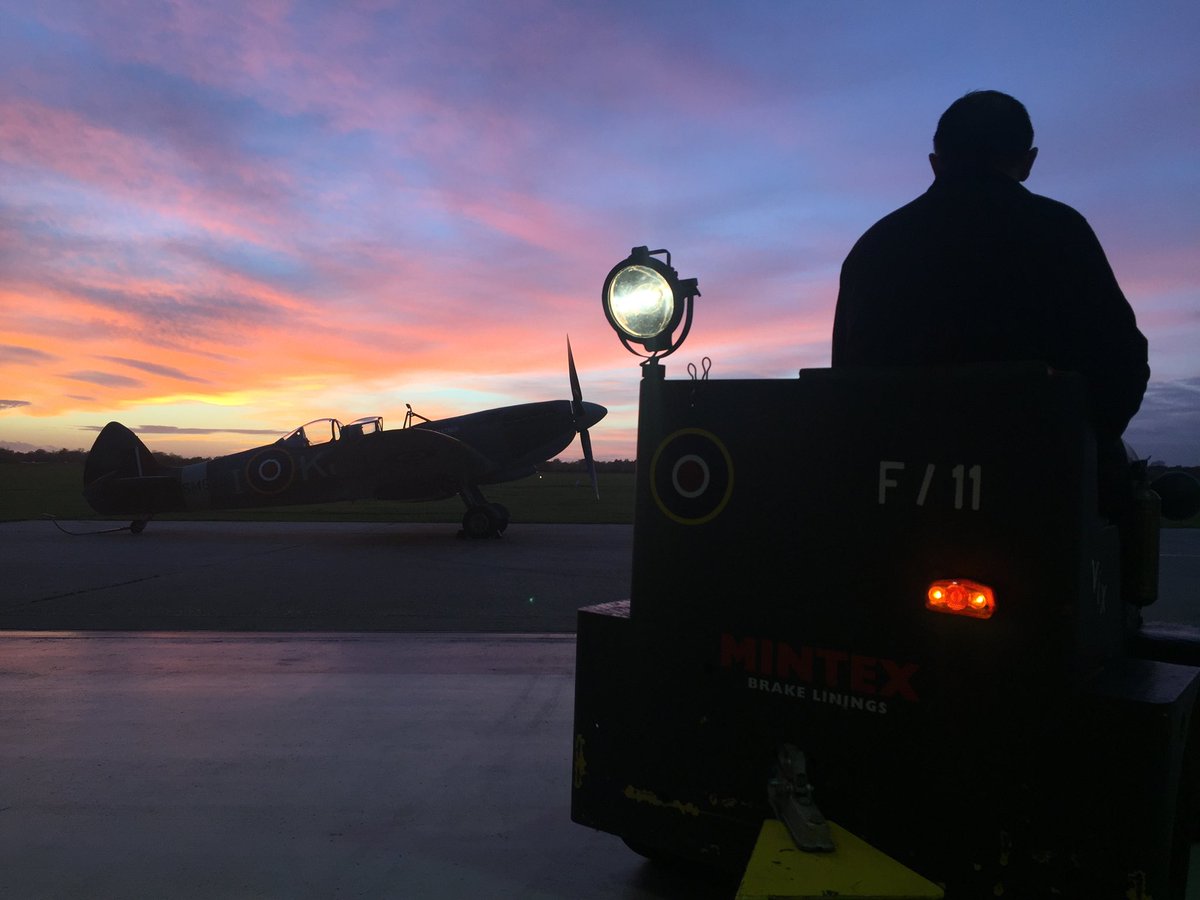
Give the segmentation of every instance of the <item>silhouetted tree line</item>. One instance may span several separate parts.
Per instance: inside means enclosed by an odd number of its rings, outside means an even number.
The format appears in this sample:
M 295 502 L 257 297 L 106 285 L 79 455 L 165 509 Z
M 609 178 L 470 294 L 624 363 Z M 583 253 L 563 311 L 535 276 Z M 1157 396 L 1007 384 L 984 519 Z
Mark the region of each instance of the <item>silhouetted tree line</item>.
M 16 451 L 0 447 L 0 463 L 46 463 L 53 462 L 82 464 L 86 457 L 86 451 L 61 449 L 56 451 L 50 451 L 42 449 L 26 452 Z
M 545 472 L 586 472 L 586 464 L 583 459 L 573 460 L 554 459 L 538 465 L 538 470 Z M 624 473 L 634 473 L 636 461 L 627 459 L 606 461 L 596 461 L 597 472 Z
M 80 449 L 71 450 L 63 449 L 52 451 L 41 449 L 24 452 L 0 447 L 0 463 L 72 463 L 82 465 L 86 459 L 87 451 Z M 206 461 L 209 457 L 184 457 L 173 453 L 156 451 L 154 455 L 156 460 L 166 465 L 179 466 Z
M 72 463 L 83 464 L 87 455 L 87 451 L 80 449 L 17 451 L 0 447 L 0 463 Z M 565 472 L 586 471 L 585 461 L 554 459 L 539 466 L 540 471 L 553 472 Z M 154 457 L 165 465 L 179 466 L 208 461 L 211 457 L 186 457 L 167 452 L 154 451 Z M 596 461 L 598 472 L 631 473 L 635 472 L 635 461 L 626 459 L 607 461 Z

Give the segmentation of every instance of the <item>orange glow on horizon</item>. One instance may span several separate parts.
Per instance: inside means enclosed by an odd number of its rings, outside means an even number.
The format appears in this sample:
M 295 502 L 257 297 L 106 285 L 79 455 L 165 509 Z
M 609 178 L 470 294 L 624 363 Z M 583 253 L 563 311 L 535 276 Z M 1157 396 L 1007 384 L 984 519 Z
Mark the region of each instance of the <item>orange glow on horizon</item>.
M 702 60 L 651 52 L 616 5 L 564 4 L 532 28 L 513 0 L 478 5 L 467 28 L 438 4 L 323 4 L 314 9 L 215 1 L 206 4 L 10 5 L 0 41 L 10 74 L 0 104 L 0 444 L 74 448 L 110 419 L 148 429 L 150 446 L 242 449 L 257 431 L 286 430 L 314 417 L 380 414 L 397 428 L 408 403 L 432 418 L 567 395 L 565 335 L 570 332 L 585 397 L 611 409 L 592 434 L 598 457 L 633 457 L 639 372 L 605 325 L 599 295 L 604 274 L 634 246 L 669 247 L 681 275 L 700 279 L 694 328 L 667 368 L 671 379 L 710 356 L 713 378 L 793 378 L 799 369 L 827 365 L 841 261 L 867 227 L 928 187 L 927 138 L 964 59 L 982 71 L 1008 71 L 1018 14 L 965 10 L 952 16 L 921 9 L 881 24 L 871 10 L 853 4 L 815 30 L 803 3 L 787 14 L 751 4 L 736 17 L 684 16 L 671 21 L 682 44 L 707 48 Z M 1150 341 L 1154 376 L 1172 384 L 1144 403 L 1135 446 L 1144 454 L 1188 464 L 1200 437 L 1197 407 L 1196 222 L 1184 198 L 1197 168 L 1178 93 L 1197 63 L 1179 12 L 1139 8 L 1083 19 L 1047 5 L 1044 24 L 1078 39 L 1030 59 L 1039 133 L 1053 138 L 1027 186 L 1075 205 L 1093 225 Z M 859 60 L 864 29 L 908 53 L 911 78 L 886 78 L 886 58 Z M 1113 101 L 1093 115 L 1050 118 L 1076 107 L 1080 88 Z M 1122 70 L 1106 64 L 1115 55 L 1145 63 Z M 1084 74 L 1070 82 L 1048 76 L 1064 69 Z M 655 103 L 630 103 L 653 84 Z

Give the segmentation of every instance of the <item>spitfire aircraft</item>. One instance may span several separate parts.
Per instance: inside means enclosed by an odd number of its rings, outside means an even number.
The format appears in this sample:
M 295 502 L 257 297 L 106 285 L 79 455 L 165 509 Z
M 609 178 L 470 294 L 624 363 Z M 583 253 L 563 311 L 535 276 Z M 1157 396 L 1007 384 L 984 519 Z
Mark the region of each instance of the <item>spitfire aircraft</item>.
M 182 467 L 162 465 L 131 430 L 117 422 L 109 422 L 98 435 L 85 463 L 83 497 L 102 515 L 130 515 L 130 530 L 139 534 L 153 515 L 164 512 L 233 509 L 365 499 L 414 502 L 459 496 L 465 504 L 462 533 L 471 539 L 500 535 L 509 523 L 509 510 L 486 499 L 480 487 L 522 478 L 535 473 L 535 466 L 558 455 L 579 435 L 595 491 L 596 473 L 588 429 L 606 416 L 606 407 L 584 401 L 568 340 L 568 363 L 572 398 L 514 405 L 433 421 L 409 411 L 402 429 L 384 430 L 381 416 L 365 417 L 345 425 L 332 418 L 315 419 L 268 445 Z

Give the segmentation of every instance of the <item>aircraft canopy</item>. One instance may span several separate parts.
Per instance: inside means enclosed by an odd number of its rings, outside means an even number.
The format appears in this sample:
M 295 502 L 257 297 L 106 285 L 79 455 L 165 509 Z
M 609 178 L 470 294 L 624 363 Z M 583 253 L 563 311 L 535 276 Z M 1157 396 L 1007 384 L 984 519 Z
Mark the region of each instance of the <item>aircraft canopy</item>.
M 296 446 L 310 446 L 322 444 L 338 440 L 341 436 L 342 426 L 338 420 L 331 418 L 323 418 L 313 420 L 299 427 L 280 440 L 281 443 Z
M 383 431 L 382 416 L 367 416 L 343 426 L 339 420 L 331 418 L 322 418 L 311 421 L 289 433 L 279 441 L 291 446 L 308 447 L 333 442 L 343 438 L 357 437 Z

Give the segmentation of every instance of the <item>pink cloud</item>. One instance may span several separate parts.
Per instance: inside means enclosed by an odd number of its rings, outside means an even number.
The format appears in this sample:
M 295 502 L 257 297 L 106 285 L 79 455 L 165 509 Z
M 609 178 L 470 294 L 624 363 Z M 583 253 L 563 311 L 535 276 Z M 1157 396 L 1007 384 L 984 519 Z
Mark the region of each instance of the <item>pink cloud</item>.
M 69 179 L 81 187 L 103 191 L 108 197 L 215 234 L 240 239 L 257 239 L 263 229 L 279 223 L 277 211 L 258 204 L 247 204 L 233 192 L 215 194 L 189 181 L 189 164 L 174 151 L 149 140 L 133 136 L 93 122 L 72 111 L 47 107 L 30 101 L 0 98 L 0 162 Z M 276 177 L 243 168 L 245 183 L 279 182 Z
M 671 246 L 682 275 L 701 279 L 695 326 L 686 348 L 669 364 L 673 377 L 704 353 L 713 356 L 715 376 L 778 376 L 827 361 L 838 264 L 861 230 L 929 184 L 923 156 L 953 68 L 967 56 L 940 44 L 948 29 L 976 21 L 975 14 L 880 24 L 851 6 L 830 11 L 645 7 L 633 27 L 626 7 L 446 0 L 400 4 L 47 3 L 15 15 L 41 19 L 45 46 L 22 45 L 0 89 L 0 165 L 8 175 L 0 208 L 0 325 L 5 342 L 76 362 L 21 367 L 22 377 L 95 369 L 84 355 L 149 362 L 145 390 L 106 386 L 97 403 L 131 403 L 172 390 L 169 370 L 212 381 L 211 390 L 274 390 L 316 372 L 333 385 L 421 384 L 555 396 L 562 378 L 562 332 L 570 331 L 582 367 L 623 376 L 600 387 L 620 398 L 636 395 L 636 370 L 602 322 L 597 295 L 604 273 L 637 242 Z M 1182 201 L 1192 164 L 1181 159 L 1192 57 L 1180 55 L 1170 77 L 1112 92 L 1092 52 L 1092 79 L 1074 86 L 1037 85 L 1060 162 L 1035 189 L 1064 188 L 1097 205 L 1114 265 L 1159 353 L 1184 375 L 1195 369 L 1195 228 Z M 970 54 L 1004 61 L 1011 52 L 1007 37 Z M 1108 118 L 1138 127 L 1107 144 Z M 1110 144 L 1119 144 L 1120 166 L 1098 167 Z M 1092 95 L 1126 104 L 1099 116 Z M 628 436 L 628 411 L 603 426 Z M 936 25 L 922 55 L 918 21 Z M 1124 41 L 1091 21 L 1088 34 Z M 1137 201 L 1147 206 L 1140 218 L 1120 212 Z M 1124 170 L 1131 147 L 1137 147 L 1137 169 Z M 918 60 L 898 78 L 900 56 Z M 0 368 L 0 383 L 11 383 L 17 370 Z M 47 388 L 37 400 L 63 405 Z

